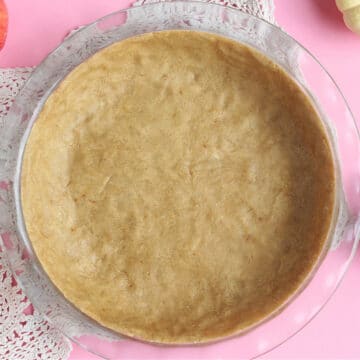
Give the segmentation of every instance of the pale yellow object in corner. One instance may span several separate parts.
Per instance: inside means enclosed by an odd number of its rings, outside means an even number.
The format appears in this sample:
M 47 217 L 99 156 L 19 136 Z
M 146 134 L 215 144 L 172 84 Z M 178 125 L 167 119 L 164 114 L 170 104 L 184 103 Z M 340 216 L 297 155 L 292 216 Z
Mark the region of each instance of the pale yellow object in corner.
M 338 8 L 343 14 L 344 21 L 348 28 L 355 32 L 355 33 L 360 34 L 360 0 L 336 0 L 336 3 Z

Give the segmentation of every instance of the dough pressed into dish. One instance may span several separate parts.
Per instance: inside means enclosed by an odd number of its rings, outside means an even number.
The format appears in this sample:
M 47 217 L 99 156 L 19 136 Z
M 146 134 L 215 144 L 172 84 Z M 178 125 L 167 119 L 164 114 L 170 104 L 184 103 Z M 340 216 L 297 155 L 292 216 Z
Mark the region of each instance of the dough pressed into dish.
M 210 341 L 237 333 L 262 320 L 281 307 L 303 282 L 318 260 L 326 244 L 334 213 L 335 189 L 334 160 L 324 128 L 308 97 L 278 66 L 257 52 L 238 43 L 212 34 L 188 31 L 166 31 L 129 38 L 99 52 L 73 70 L 49 97 L 32 130 L 26 147 L 22 172 L 22 202 L 27 231 L 39 260 L 52 281 L 70 302 L 99 323 L 122 334 L 160 343 L 186 343 Z

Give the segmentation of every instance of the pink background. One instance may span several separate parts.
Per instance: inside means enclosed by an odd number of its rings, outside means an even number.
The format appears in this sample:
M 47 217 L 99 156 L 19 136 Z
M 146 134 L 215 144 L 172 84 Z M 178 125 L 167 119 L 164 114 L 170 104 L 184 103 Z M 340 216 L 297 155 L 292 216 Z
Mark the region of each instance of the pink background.
M 341 15 L 336 9 L 334 0 L 275 0 L 276 8 L 276 18 L 279 24 L 313 53 L 327 69 L 341 88 L 356 118 L 360 120 L 360 37 L 353 34 L 343 26 Z M 0 67 L 34 66 L 38 64 L 50 50 L 60 43 L 66 33 L 76 26 L 90 22 L 101 16 L 131 4 L 128 0 L 7 0 L 9 15 L 9 31 L 6 44 L 0 55 Z M 261 358 L 262 359 L 360 359 L 360 252 L 358 252 L 356 258 L 339 289 L 322 312 L 304 330 L 281 346 Z M 94 360 L 99 358 L 89 354 L 75 345 L 70 359 Z

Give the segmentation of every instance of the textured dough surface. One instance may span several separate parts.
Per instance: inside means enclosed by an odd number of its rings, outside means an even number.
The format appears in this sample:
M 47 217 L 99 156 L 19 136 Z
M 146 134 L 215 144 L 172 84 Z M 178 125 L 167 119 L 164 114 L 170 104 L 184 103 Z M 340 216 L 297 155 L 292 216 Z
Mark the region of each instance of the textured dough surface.
M 146 340 L 168 343 L 202 342 L 233 334 L 259 321 L 281 306 L 298 287 L 317 261 L 326 241 L 334 208 L 334 165 L 329 143 L 319 119 L 308 99 L 294 82 L 274 63 L 247 47 L 214 35 L 183 31 L 168 31 L 131 38 L 102 50 L 72 71 L 47 101 L 34 126 L 26 148 L 22 177 L 22 201 L 27 230 L 37 255 L 46 272 L 68 300 L 100 323 L 118 332 Z

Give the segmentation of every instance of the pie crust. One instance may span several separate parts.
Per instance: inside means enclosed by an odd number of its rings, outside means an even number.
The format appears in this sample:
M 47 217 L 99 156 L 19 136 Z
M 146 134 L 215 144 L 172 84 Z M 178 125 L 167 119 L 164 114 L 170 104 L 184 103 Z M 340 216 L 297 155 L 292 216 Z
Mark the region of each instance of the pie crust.
M 310 100 L 293 80 L 277 65 L 253 49 L 213 34 L 190 31 L 163 31 L 130 38 L 112 45 L 96 54 L 73 70 L 49 97 L 32 129 L 26 148 L 22 170 L 22 205 L 28 234 L 38 258 L 51 280 L 69 301 L 83 312 L 103 325 L 122 334 L 160 343 L 191 343 L 215 340 L 240 332 L 271 315 L 294 294 L 314 267 L 326 246 L 335 210 L 335 176 L 333 155 L 324 127 Z

